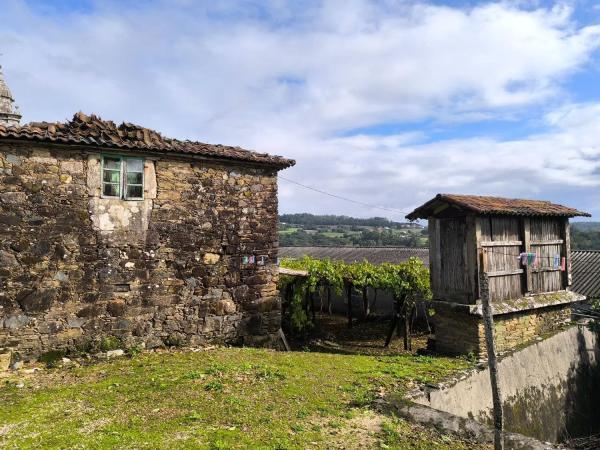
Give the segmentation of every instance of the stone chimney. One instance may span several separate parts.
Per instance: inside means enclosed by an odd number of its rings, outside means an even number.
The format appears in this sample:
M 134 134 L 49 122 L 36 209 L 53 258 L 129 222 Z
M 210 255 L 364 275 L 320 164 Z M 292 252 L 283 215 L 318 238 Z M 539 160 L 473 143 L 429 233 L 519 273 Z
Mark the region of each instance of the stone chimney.
M 20 124 L 21 115 L 18 108 L 15 104 L 11 92 L 5 82 L 1 66 L 0 67 L 0 125 L 9 126 L 19 126 Z

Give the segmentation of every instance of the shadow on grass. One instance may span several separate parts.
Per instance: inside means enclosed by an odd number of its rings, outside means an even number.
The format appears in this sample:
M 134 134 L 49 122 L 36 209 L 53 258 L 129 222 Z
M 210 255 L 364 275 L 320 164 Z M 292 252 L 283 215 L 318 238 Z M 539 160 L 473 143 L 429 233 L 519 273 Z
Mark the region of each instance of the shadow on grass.
M 348 320 L 346 316 L 340 315 L 329 315 L 325 313 L 317 313 L 314 328 L 308 335 L 301 337 L 290 337 L 290 344 L 294 350 L 314 351 L 347 355 L 388 356 L 405 355 L 412 355 L 426 352 L 428 333 L 415 333 L 412 338 L 412 351 L 404 351 L 402 338 L 395 335 L 389 347 L 384 346 L 387 333 L 392 319 L 384 316 L 372 316 L 365 320 L 354 319 L 352 328 L 348 328 Z

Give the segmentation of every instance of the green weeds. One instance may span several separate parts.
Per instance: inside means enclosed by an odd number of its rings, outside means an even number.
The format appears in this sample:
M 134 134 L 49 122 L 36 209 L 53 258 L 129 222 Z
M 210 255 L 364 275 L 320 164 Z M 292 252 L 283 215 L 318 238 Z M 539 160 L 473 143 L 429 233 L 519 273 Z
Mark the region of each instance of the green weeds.
M 381 357 L 298 352 L 282 353 L 265 350 L 228 348 L 201 352 L 140 353 L 133 359 L 117 359 L 69 370 L 53 369 L 26 379 L 23 387 L 17 389 L 14 383 L 24 381 L 15 377 L 0 387 L 0 447 L 21 448 L 67 448 L 75 445 L 85 448 L 244 448 L 284 449 L 328 448 L 331 430 L 343 431 L 359 410 L 370 408 L 379 392 L 401 393 L 416 380 L 434 382 L 470 365 L 463 359 L 404 356 Z M 395 446 L 394 442 L 411 442 L 415 439 L 397 430 L 400 425 L 392 422 L 399 434 L 394 434 L 391 428 L 377 438 L 386 445 Z

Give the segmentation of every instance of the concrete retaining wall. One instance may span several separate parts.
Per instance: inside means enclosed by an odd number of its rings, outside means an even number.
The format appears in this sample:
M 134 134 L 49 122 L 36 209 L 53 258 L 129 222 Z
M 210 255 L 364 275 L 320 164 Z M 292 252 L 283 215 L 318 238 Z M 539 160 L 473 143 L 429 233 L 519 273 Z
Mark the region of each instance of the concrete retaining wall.
M 546 441 L 559 442 L 569 436 L 583 436 L 600 431 L 600 418 L 594 412 L 600 400 L 600 350 L 597 336 L 585 326 L 580 324 L 527 347 L 501 359 L 499 366 L 500 384 L 504 403 L 505 425 L 508 431 L 520 433 Z M 486 369 L 477 371 L 463 379 L 437 389 L 429 388 L 425 393 L 413 399 L 417 403 L 458 416 L 474 419 L 482 423 L 491 423 L 492 407 L 489 373 Z

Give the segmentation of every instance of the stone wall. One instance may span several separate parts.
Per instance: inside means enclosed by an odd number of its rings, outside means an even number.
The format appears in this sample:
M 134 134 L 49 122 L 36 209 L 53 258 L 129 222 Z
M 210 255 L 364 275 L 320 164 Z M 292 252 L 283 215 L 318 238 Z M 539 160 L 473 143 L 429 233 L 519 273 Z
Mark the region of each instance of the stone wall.
M 568 438 L 592 436 L 600 431 L 600 418 L 597 413 L 597 406 L 600 401 L 600 348 L 597 333 L 590 330 L 586 324 L 570 327 L 549 337 L 501 358 L 498 365 L 498 372 L 506 430 L 527 435 L 544 441 L 561 442 Z M 425 392 L 414 397 L 414 402 L 464 418 L 470 418 L 485 424 L 492 424 L 492 403 L 489 371 L 485 369 L 475 371 L 456 380 L 437 387 L 428 387 Z
M 269 169 L 163 157 L 145 160 L 145 200 L 129 201 L 101 198 L 100 153 L 46 146 L 28 147 L 0 144 L 0 348 L 9 348 L 23 357 L 35 356 L 47 350 L 91 344 L 108 335 L 118 336 L 126 346 L 144 343 L 150 347 L 171 343 L 195 345 L 217 342 L 233 342 L 249 344 L 270 344 L 280 325 L 280 302 L 277 291 L 277 196 L 276 171 Z M 263 256 L 264 265 L 244 263 L 244 256 Z
M 571 309 L 570 305 L 561 305 L 498 316 L 495 320 L 494 325 L 495 330 L 494 337 L 497 351 L 502 352 L 513 349 L 535 340 L 559 329 L 567 324 L 571 321 Z M 485 350 L 485 336 L 482 329 L 480 336 L 483 347 Z
M 504 352 L 519 347 L 545 335 L 559 329 L 569 323 L 571 319 L 571 309 L 570 304 L 565 304 L 498 315 L 494 315 L 494 337 L 496 352 Z M 485 335 L 482 317 L 449 308 L 437 308 L 434 316 L 436 343 L 436 351 L 447 354 L 472 354 L 479 358 L 485 358 L 486 354 Z

